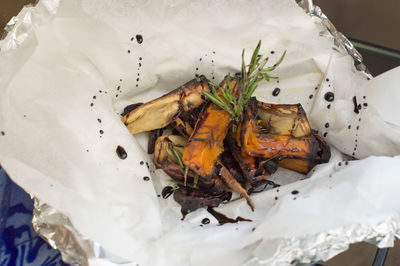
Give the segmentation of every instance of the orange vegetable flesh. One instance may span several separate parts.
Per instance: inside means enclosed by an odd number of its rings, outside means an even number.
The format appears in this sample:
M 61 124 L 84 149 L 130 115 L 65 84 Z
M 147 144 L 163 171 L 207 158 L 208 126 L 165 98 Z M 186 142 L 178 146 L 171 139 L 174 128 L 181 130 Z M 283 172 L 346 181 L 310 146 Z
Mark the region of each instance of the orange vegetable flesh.
M 313 163 L 307 160 L 297 159 L 282 159 L 278 164 L 279 167 L 287 168 L 288 169 L 293 170 L 300 173 L 307 174 L 316 164 L 317 163 Z
M 241 146 L 244 151 L 251 156 L 266 158 L 268 159 L 273 158 L 305 159 L 314 159 L 318 152 L 320 147 L 320 143 L 315 137 L 311 135 L 298 138 L 292 136 L 269 134 L 259 134 L 258 129 L 257 122 L 254 115 L 257 113 L 257 103 L 255 99 L 252 99 L 249 103 L 248 109 L 246 110 L 245 119 L 241 126 Z
M 255 126 L 253 121 L 253 125 L 247 120 L 242 126 L 242 148 L 251 156 L 267 158 L 283 157 L 302 158 L 312 158 L 318 150 L 319 146 L 318 142 L 311 136 L 300 138 L 295 138 L 291 136 L 287 136 L 268 134 L 260 134 L 254 130 Z
M 223 142 L 230 126 L 231 116 L 227 111 L 221 109 L 213 103 L 209 103 L 206 109 L 200 115 L 192 135 L 186 148 L 183 155 L 183 163 L 198 174 L 205 177 L 211 175 L 218 157 L 223 151 Z M 239 81 L 233 78 L 230 82 L 230 86 L 231 90 L 235 91 Z M 226 83 L 226 79 L 219 85 L 222 86 Z
M 231 118 L 230 114 L 216 106 L 215 104 L 210 103 L 204 112 L 200 116 L 193 135 L 192 135 L 183 155 L 183 163 L 191 169 L 201 176 L 211 176 L 217 158 L 223 151 L 223 143 L 229 127 Z

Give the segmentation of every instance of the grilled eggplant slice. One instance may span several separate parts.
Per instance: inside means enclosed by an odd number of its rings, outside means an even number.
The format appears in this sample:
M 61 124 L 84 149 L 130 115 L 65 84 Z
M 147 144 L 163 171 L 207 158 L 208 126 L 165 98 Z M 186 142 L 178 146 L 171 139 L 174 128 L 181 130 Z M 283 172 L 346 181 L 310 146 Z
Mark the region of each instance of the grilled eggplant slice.
M 123 121 L 132 134 L 135 134 L 156 129 L 162 128 L 168 125 L 183 112 L 189 111 L 199 106 L 204 103 L 205 98 L 202 92 L 205 91 L 209 91 L 208 80 L 203 76 L 194 79 L 169 93 L 162 96 L 156 99 L 141 105 L 122 118 Z
M 213 103 L 210 102 L 204 111 L 200 115 L 195 128 L 183 155 L 183 162 L 193 170 L 201 176 L 210 176 L 213 172 L 216 160 L 223 151 L 223 142 L 227 134 L 231 121 L 231 117 L 229 113 L 221 109 Z M 238 80 L 232 78 L 230 88 L 235 91 L 238 86 Z M 225 80 L 221 83 L 221 87 L 226 82 Z

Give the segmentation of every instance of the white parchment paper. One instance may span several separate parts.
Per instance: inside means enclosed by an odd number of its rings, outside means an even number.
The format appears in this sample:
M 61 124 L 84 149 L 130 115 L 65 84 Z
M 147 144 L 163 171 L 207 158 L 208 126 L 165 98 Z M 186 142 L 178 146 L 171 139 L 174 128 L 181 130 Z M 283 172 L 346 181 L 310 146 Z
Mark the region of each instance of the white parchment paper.
M 326 259 L 345 249 L 349 243 L 365 240 L 377 240 L 383 246 L 391 245 L 399 226 L 398 188 L 400 137 L 398 112 L 400 67 L 371 80 L 354 69 L 352 58 L 333 49 L 332 39 L 320 36 L 320 27 L 291 0 L 214 1 L 64 1 L 46 0 L 33 7 L 24 9 L 17 18 L 16 29 L 0 43 L 0 132 L 0 161 L 13 180 L 33 195 L 67 215 L 76 229 L 118 257 L 143 265 L 234 265 L 249 264 L 284 265 L 302 257 Z M 286 59 L 274 74 L 280 77 L 279 82 L 263 83 L 255 94 L 260 100 L 278 103 L 301 103 L 307 112 L 312 125 L 331 145 L 333 153 L 330 163 L 316 167 L 306 179 L 253 196 L 256 210 L 253 214 L 244 201 L 238 201 L 221 206 L 219 210 L 231 217 L 242 216 L 254 221 L 220 226 L 204 209 L 188 215 L 185 221 L 180 221 L 179 206 L 170 198 L 165 200 L 156 196 L 168 182 L 161 170 L 153 171 L 144 147 L 146 135 L 132 136 L 121 122 L 119 114 L 127 104 L 150 100 L 181 85 L 199 73 L 219 81 L 228 72 L 239 72 L 241 48 L 247 49 L 247 59 L 259 39 L 263 41 L 262 51 L 274 63 L 286 49 Z M 282 169 L 273 179 L 283 184 L 302 178 Z M 119 144 L 129 153 L 126 160 L 120 160 L 114 151 Z M 211 219 L 211 225 L 200 227 L 200 220 L 206 217 Z M 325 96 L 328 91 L 334 93 L 334 101 L 328 102 Z M 278 87 L 282 90 L 277 97 L 272 96 L 272 90 Z M 143 36 L 143 42 L 138 44 L 137 35 Z M 151 176 L 151 181 L 144 181 L 143 176 Z M 298 189 L 299 195 L 290 194 Z

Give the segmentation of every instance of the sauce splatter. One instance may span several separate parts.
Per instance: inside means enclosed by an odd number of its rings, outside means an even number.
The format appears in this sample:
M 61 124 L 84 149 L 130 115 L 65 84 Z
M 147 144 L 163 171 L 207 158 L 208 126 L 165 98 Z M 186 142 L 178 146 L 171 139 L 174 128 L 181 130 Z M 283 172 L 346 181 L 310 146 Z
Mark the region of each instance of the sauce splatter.
M 125 150 L 122 146 L 118 145 L 116 151 L 117 154 L 119 158 L 123 160 L 127 158 L 127 156 L 128 156 L 126 151 Z
M 143 36 L 139 34 L 137 34 L 136 37 L 137 42 L 140 44 L 143 42 Z
M 280 88 L 275 88 L 272 93 L 273 96 L 278 96 L 280 93 Z
M 171 186 L 167 186 L 165 187 L 164 187 L 161 193 L 162 197 L 165 199 L 166 199 L 174 193 L 172 192 L 174 192 L 172 187 Z
M 330 92 L 327 92 L 324 96 L 325 100 L 329 102 L 332 102 L 334 99 L 334 93 Z

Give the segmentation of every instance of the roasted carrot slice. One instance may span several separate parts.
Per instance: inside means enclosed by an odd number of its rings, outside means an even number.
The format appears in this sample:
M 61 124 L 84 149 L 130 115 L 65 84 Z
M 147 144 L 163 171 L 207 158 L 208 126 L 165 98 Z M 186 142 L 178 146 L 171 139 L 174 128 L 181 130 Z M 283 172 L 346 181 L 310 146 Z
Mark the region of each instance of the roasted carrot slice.
M 226 111 L 221 109 L 213 103 L 210 102 L 204 111 L 200 115 L 192 135 L 186 148 L 183 155 L 183 160 L 184 164 L 201 176 L 208 177 L 206 176 L 211 176 L 218 156 L 223 152 L 223 142 L 227 134 L 227 132 L 231 122 L 231 115 Z M 232 79 L 230 86 L 232 90 L 236 89 L 238 82 L 236 79 Z M 221 85 L 222 86 L 226 81 L 224 80 Z

